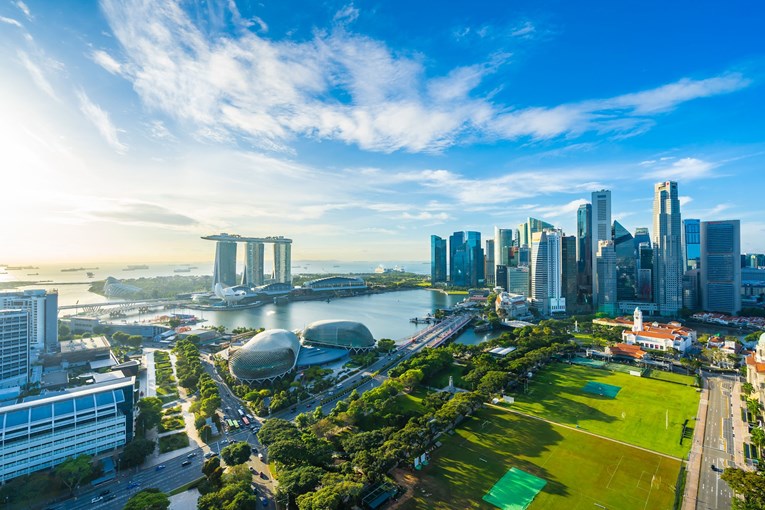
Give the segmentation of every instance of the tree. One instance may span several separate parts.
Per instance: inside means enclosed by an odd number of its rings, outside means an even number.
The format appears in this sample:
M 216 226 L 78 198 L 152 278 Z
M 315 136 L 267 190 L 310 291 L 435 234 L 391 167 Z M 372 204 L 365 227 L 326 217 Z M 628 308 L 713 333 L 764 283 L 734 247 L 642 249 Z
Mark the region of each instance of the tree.
M 754 387 L 751 383 L 747 382 L 742 384 L 741 388 L 743 393 L 748 397 L 754 392 Z
M 264 422 L 260 430 L 257 435 L 258 439 L 263 445 L 268 446 L 274 442 L 287 439 L 300 439 L 300 432 L 294 424 L 285 420 L 277 418 L 273 418 Z
M 243 483 L 247 485 L 252 481 L 252 473 L 250 472 L 248 467 L 243 464 L 240 464 L 229 467 L 223 475 L 222 480 L 224 485 Z
M 405 372 L 399 376 L 399 380 L 408 391 L 412 389 L 423 380 L 424 376 L 423 370 L 417 369 L 410 369 Z
M 735 510 L 759 510 L 765 508 L 765 477 L 758 472 L 745 471 L 737 468 L 726 468 L 722 474 L 722 478 L 730 487 L 733 491 L 742 497 L 743 499 L 733 498 L 732 507 Z
M 144 435 L 146 431 L 155 427 L 160 423 L 162 415 L 162 401 L 156 397 L 146 397 L 139 400 L 137 404 L 139 412 L 139 414 L 136 420 L 137 425 Z
M 312 491 L 318 485 L 322 478 L 327 473 L 323 469 L 315 466 L 299 466 L 293 469 L 285 470 L 281 473 L 279 480 L 279 488 L 284 491 L 296 497 L 304 493 Z
M 122 510 L 167 510 L 170 504 L 170 502 L 166 494 L 155 488 L 148 488 L 137 493 L 127 501 Z
M 761 405 L 758 399 L 748 399 L 747 402 L 747 409 L 751 415 L 751 419 L 754 420 L 759 413 L 761 408 Z
M 54 471 L 55 475 L 68 487 L 72 495 L 76 487 L 85 479 L 93 474 L 94 470 L 92 463 L 92 457 L 89 455 L 80 455 L 78 456 L 69 458 L 57 466 Z
M 298 464 L 309 463 L 310 455 L 303 441 L 299 439 L 288 439 L 275 442 L 269 446 L 269 458 L 272 460 L 288 466 L 292 466 Z
M 377 349 L 381 352 L 387 353 L 392 351 L 396 348 L 396 344 L 394 340 L 385 338 L 383 338 L 378 340 L 377 345 Z
M 138 466 L 144 462 L 145 458 L 155 450 L 156 445 L 155 441 L 141 438 L 136 438 L 127 444 L 126 444 L 120 457 L 120 468 L 123 469 Z
M 760 449 L 765 445 L 765 431 L 761 427 L 757 427 L 751 430 L 751 439 L 752 443 Z
M 250 445 L 245 442 L 238 442 L 229 445 L 222 449 L 221 454 L 224 461 L 229 465 L 243 464 L 250 458 L 252 451 Z
M 210 426 L 205 424 L 199 429 L 199 433 L 200 437 L 205 443 L 209 443 L 212 437 L 212 430 Z

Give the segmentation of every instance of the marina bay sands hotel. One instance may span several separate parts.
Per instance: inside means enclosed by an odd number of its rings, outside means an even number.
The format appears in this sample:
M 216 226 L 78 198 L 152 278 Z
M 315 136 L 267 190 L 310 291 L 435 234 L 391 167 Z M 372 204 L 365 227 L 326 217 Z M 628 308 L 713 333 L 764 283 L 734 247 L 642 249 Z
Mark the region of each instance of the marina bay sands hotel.
M 273 244 L 274 282 L 291 284 L 291 246 L 292 240 L 281 236 L 260 238 L 244 237 L 237 235 L 223 233 L 217 235 L 205 236 L 201 239 L 216 241 L 216 250 L 212 288 L 219 282 L 224 287 L 233 287 L 239 283 L 249 287 L 256 287 L 264 284 L 264 262 L 265 244 Z M 244 243 L 245 253 L 245 265 L 241 283 L 236 281 L 237 243 Z

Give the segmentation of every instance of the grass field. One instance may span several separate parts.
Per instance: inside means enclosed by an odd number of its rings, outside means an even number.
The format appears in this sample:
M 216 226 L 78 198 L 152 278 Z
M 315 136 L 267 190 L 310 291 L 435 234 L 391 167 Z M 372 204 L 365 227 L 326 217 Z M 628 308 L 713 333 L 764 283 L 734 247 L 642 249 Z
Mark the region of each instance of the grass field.
M 696 384 L 695 377 L 687 375 L 678 374 L 661 370 L 650 370 L 648 377 L 652 378 L 691 386 Z
M 510 407 L 521 412 L 542 417 L 558 423 L 577 426 L 594 433 L 678 457 L 687 455 L 692 442 L 686 439 L 683 445 L 679 444 L 683 421 L 690 420 L 689 425 L 693 428 L 700 397 L 695 388 L 649 378 L 637 377 L 622 373 L 613 373 L 606 370 L 561 363 L 555 363 L 533 377 L 526 394 L 521 393 L 514 395 L 516 400 Z M 602 397 L 584 392 L 582 388 L 589 380 L 622 387 L 615 399 Z
M 488 407 L 477 412 L 457 429 L 455 435 L 442 437 L 443 446 L 432 452 L 431 464 L 418 473 L 419 481 L 413 492 L 413 497 L 401 507 L 406 510 L 445 509 L 495 509 L 480 498 L 511 468 L 515 467 L 548 481 L 529 507 L 530 510 L 567 510 L 607 508 L 629 510 L 672 509 L 675 486 L 680 467 L 680 461 L 556 425 L 504 411 L 495 407 Z

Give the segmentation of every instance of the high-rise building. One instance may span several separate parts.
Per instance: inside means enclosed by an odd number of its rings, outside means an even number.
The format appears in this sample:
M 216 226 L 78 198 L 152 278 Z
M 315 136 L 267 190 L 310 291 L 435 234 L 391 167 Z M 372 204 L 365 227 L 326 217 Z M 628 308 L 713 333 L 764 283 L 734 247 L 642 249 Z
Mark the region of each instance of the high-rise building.
M 28 312 L 29 328 L 29 339 L 30 359 L 33 363 L 44 352 L 56 352 L 58 348 L 58 296 L 57 292 L 48 292 L 44 290 L 26 290 L 22 291 L 0 292 L 0 309 L 18 309 Z
M 615 315 L 617 308 L 616 262 L 616 258 L 613 241 L 607 240 L 602 240 L 598 242 L 598 249 L 596 253 L 596 269 L 595 274 L 597 277 L 594 283 L 594 288 L 593 295 L 598 297 L 595 303 L 597 311 L 608 313 L 610 315 Z
M 530 266 L 531 262 L 531 250 L 529 246 L 522 246 L 517 249 L 517 266 Z
M 486 285 L 493 286 L 495 282 L 495 240 L 485 240 L 484 261 L 484 270 L 483 272 Z
M 472 287 L 483 285 L 485 280 L 484 275 L 484 253 L 481 244 L 481 236 L 480 232 L 470 231 L 465 231 L 465 247 L 467 262 L 467 272 L 466 276 L 467 284 Z
M 252 287 L 260 286 L 265 283 L 264 276 L 264 256 L 265 252 L 263 243 L 251 242 L 247 242 L 245 246 L 245 266 L 243 276 L 243 284 Z
M 525 223 L 520 224 L 518 230 L 519 246 L 530 246 L 532 241 L 532 235 L 535 233 L 540 232 L 546 229 L 554 229 L 553 225 L 538 219 L 529 217 Z
M 291 285 L 292 281 L 291 274 L 291 243 L 274 243 L 274 280 L 278 283 L 286 283 Z
M 588 307 L 592 305 L 592 261 L 593 257 L 592 246 L 592 205 L 588 203 L 579 206 L 577 213 L 577 254 L 578 282 L 577 303 L 579 310 L 586 311 Z
M 591 272 L 593 285 L 592 298 L 593 306 L 597 309 L 601 301 L 598 295 L 598 279 L 602 278 L 606 281 L 615 280 L 615 275 L 605 275 L 601 278 L 597 272 L 597 267 L 596 255 L 598 251 L 600 241 L 608 241 L 612 239 L 611 234 L 611 194 L 610 190 L 601 190 L 592 193 L 592 217 L 591 230 L 592 252 L 592 268 Z M 604 266 L 608 270 L 611 266 Z
M 135 389 L 135 377 L 125 377 L 105 382 L 79 387 L 49 396 L 0 407 L 0 421 L 3 433 L 0 443 L 0 482 L 45 469 L 54 467 L 69 458 L 84 454 L 95 455 L 124 446 L 133 436 Z
M 561 240 L 562 234 L 560 230 L 545 230 L 532 234 L 531 255 L 531 299 L 544 315 L 548 315 L 556 313 L 562 313 L 566 311 L 565 299 L 562 294 L 562 251 Z
M 616 257 L 616 291 L 617 301 L 634 301 L 636 297 L 637 277 L 637 247 L 634 241 L 632 234 L 617 221 L 613 221 L 612 234 L 615 255 Z
M 29 378 L 30 356 L 29 342 L 30 338 L 29 331 L 29 314 L 26 310 L 16 309 L 0 309 L 0 388 L 23 387 L 28 383 Z
M 700 293 L 700 269 L 691 269 L 686 271 L 683 276 L 683 285 L 682 289 L 683 293 L 683 307 L 689 310 L 694 311 L 699 309 L 700 301 L 699 295 Z
M 494 262 L 495 266 L 501 265 L 508 266 L 510 265 L 510 256 L 512 248 L 513 248 L 512 229 L 504 229 L 494 226 Z M 495 281 L 499 281 L 495 276 Z
M 224 287 L 231 287 L 236 285 L 236 264 L 237 246 L 236 242 L 230 241 L 216 241 L 216 250 L 212 286 L 213 292 L 218 282 Z
M 452 285 L 463 287 L 467 285 L 465 278 L 465 266 L 466 262 L 465 245 L 465 237 L 464 232 L 454 232 L 449 238 L 449 280 Z
M 676 315 L 682 306 L 682 279 L 684 264 L 682 250 L 681 217 L 677 183 L 672 181 L 656 183 L 654 192 L 653 215 L 654 220 L 653 231 L 654 258 L 653 291 L 660 314 L 667 316 Z
M 577 279 L 578 275 L 577 268 L 577 240 L 576 236 L 562 236 L 561 241 L 562 271 L 562 295 L 565 300 L 567 313 L 574 313 L 576 306 L 578 283 Z
M 446 268 L 447 258 L 447 251 L 446 240 L 436 235 L 431 235 L 431 283 L 434 284 L 447 281 L 447 272 Z
M 508 290 L 508 266 L 504 265 L 496 265 L 495 270 L 495 286 L 501 287 L 504 290 Z
M 739 262 L 740 256 L 740 220 L 729 220 L 727 221 L 706 221 L 701 223 L 701 276 L 700 280 L 702 307 L 705 311 L 725 313 L 731 315 L 737 315 L 741 309 L 741 270 Z
M 638 245 L 637 274 L 637 299 L 646 302 L 653 302 L 653 249 L 650 242 L 642 242 Z
M 527 266 L 520 266 L 516 267 L 507 267 L 507 292 L 514 294 L 519 294 L 527 297 L 531 297 L 530 268 Z
M 684 270 L 698 269 L 701 255 L 700 240 L 700 219 L 686 219 L 682 221 L 683 230 L 682 232 L 683 252 L 685 266 Z

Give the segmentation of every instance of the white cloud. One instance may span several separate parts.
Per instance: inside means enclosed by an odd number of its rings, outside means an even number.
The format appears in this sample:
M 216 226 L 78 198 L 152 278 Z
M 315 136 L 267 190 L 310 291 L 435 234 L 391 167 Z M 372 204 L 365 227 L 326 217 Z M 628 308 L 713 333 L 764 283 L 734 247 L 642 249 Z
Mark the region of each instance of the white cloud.
M 99 65 L 107 71 L 112 74 L 119 75 L 122 67 L 120 63 L 118 62 L 106 52 L 101 50 L 97 50 L 91 53 L 91 58 L 95 63 Z
M 21 23 L 15 19 L 2 16 L 0 16 L 0 22 L 15 26 L 21 28 L 23 27 Z
M 80 105 L 80 110 L 86 117 L 96 128 L 105 141 L 120 154 L 127 152 L 127 146 L 120 142 L 117 129 L 111 121 L 107 112 L 91 101 L 89 97 L 82 91 L 77 91 L 77 95 Z
M 693 201 L 692 197 L 688 196 L 679 196 L 678 198 L 680 206 L 683 207 Z
M 22 1 L 18 0 L 15 4 L 24 14 L 27 18 L 28 19 L 32 21 L 33 17 L 30 10 L 26 4 Z
M 176 3 L 148 4 L 103 0 L 103 10 L 127 60 L 119 68 L 149 109 L 159 111 L 194 125 L 197 133 L 217 141 L 241 136 L 265 149 L 289 151 L 288 144 L 294 136 L 336 140 L 371 151 L 434 152 L 470 140 L 548 139 L 562 136 L 575 137 L 589 131 L 620 136 L 634 135 L 650 128 L 654 122 L 648 115 L 667 111 L 691 99 L 730 92 L 746 86 L 750 82 L 736 73 L 702 80 L 685 79 L 650 90 L 610 98 L 543 107 L 514 108 L 477 93 L 484 80 L 508 59 L 506 55 L 483 63 L 455 68 L 441 76 L 429 76 L 424 56 L 398 53 L 381 41 L 349 32 L 347 26 L 359 13 L 351 3 L 337 13 L 338 24 L 330 31 L 317 30 L 311 40 L 298 42 L 268 40 L 248 31 L 235 36 L 209 38 Z M 527 23 L 515 29 L 521 35 L 531 33 L 534 25 Z M 99 53 L 102 65 L 114 72 L 118 67 Z
M 671 165 L 661 167 L 643 174 L 643 179 L 688 181 L 705 178 L 713 177 L 713 170 L 718 166 L 714 163 L 691 157 L 686 157 L 674 161 Z M 663 164 L 666 160 L 663 160 L 659 163 Z
M 424 220 L 433 221 L 431 220 L 445 221 L 451 218 L 448 213 L 443 212 L 437 213 L 433 213 L 425 211 L 416 214 L 404 213 L 400 216 L 401 219 L 412 220 Z
M 534 34 L 536 30 L 534 24 L 529 21 L 525 21 L 525 22 L 513 29 L 511 33 L 512 37 L 528 37 Z
M 36 63 L 32 61 L 28 54 L 22 51 L 18 51 L 18 56 L 22 64 L 26 69 L 32 78 L 33 81 L 37 87 L 53 99 L 58 100 L 53 88 L 41 67 Z

